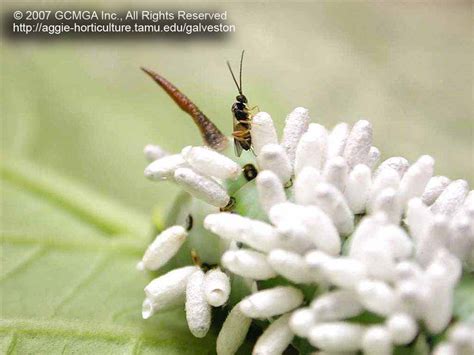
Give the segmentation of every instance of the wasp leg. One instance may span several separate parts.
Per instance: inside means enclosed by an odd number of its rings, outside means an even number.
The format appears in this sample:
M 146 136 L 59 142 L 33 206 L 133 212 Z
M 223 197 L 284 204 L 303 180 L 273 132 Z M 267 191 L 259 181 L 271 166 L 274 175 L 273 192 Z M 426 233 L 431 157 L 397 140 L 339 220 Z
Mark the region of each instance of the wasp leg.
M 261 111 L 260 110 L 258 106 L 259 105 L 257 105 L 253 106 L 254 107 L 248 109 L 249 112 L 254 112 L 256 111 L 257 113 Z
M 200 267 L 202 266 L 202 262 L 201 259 L 195 249 L 192 249 L 191 251 L 191 255 L 192 261 L 194 265 Z

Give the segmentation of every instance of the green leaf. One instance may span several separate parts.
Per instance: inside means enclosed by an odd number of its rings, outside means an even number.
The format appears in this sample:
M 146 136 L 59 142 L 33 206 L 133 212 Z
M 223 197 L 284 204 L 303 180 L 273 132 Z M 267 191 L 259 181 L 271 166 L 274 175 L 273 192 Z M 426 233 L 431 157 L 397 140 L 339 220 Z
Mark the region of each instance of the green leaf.
M 269 221 L 265 213 L 262 209 L 258 201 L 258 195 L 255 180 L 252 180 L 246 184 L 236 192 L 233 196 L 235 198 L 236 202 L 233 209 L 238 214 L 251 218 L 265 221 Z
M 141 320 L 141 303 L 144 297 L 143 289 L 150 277 L 135 270 L 135 266 L 150 238 L 148 218 L 100 196 L 87 188 L 71 182 L 41 167 L 17 160 L 3 160 L 1 168 L 2 220 L 1 230 L 2 242 L 2 267 L 0 278 L 2 298 L 0 328 L 0 341 L 2 353 L 33 353 L 37 354 L 76 353 L 121 353 L 206 354 L 214 351 L 215 334 L 211 332 L 205 339 L 196 339 L 188 332 L 183 309 L 160 314 L 147 321 Z

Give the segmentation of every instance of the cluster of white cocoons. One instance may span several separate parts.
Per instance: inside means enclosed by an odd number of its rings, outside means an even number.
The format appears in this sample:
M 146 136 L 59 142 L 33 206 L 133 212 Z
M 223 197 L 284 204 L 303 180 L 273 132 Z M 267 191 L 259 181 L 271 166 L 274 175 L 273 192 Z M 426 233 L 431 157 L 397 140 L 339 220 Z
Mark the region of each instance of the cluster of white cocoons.
M 267 218 L 262 221 L 227 212 L 211 213 L 203 220 L 205 228 L 234 246 L 222 254 L 220 268 L 205 273 L 193 265 L 174 270 L 152 281 L 145 289 L 144 318 L 185 298 L 188 325 L 195 336 L 205 336 L 210 324 L 210 307 L 223 305 L 227 300 L 230 290 L 228 274 L 258 281 L 283 276 L 289 284 L 258 290 L 240 301 L 230 312 L 217 339 L 217 354 L 234 354 L 242 343 L 253 319 L 271 320 L 255 345 L 254 354 L 281 354 L 296 336 L 306 338 L 312 346 L 325 353 L 362 352 L 366 354 L 391 354 L 395 346 L 411 344 L 422 328 L 434 335 L 443 332 L 452 320 L 454 289 L 461 278 L 463 269 L 474 267 L 474 193 L 465 181 L 434 175 L 434 158 L 424 155 L 411 164 L 404 157 L 391 157 L 379 163 L 380 151 L 372 145 L 372 127 L 368 121 L 360 120 L 351 127 L 343 122 L 329 130 L 319 124 L 311 123 L 307 109 L 297 108 L 287 116 L 282 138 L 279 142 L 271 116 L 263 111 L 253 117 L 251 135 L 259 173 L 256 179 L 259 203 Z M 146 154 L 157 158 L 145 169 L 145 176 L 155 180 L 173 180 L 194 196 L 218 207 L 226 206 L 230 198 L 221 182 L 225 179 L 237 179 L 242 168 L 222 155 L 204 147 L 187 147 L 178 155 L 168 155 L 147 145 Z M 176 226 L 164 231 L 150 246 L 140 264 L 141 268 L 155 270 L 172 258 L 186 239 L 186 230 Z M 462 323 L 451 326 L 448 338 L 437 346 L 436 354 L 474 354 L 473 327 Z M 384 322 L 368 325 L 348 320 L 368 311 L 379 316 Z M 299 285 L 318 285 L 315 299 L 305 299 Z

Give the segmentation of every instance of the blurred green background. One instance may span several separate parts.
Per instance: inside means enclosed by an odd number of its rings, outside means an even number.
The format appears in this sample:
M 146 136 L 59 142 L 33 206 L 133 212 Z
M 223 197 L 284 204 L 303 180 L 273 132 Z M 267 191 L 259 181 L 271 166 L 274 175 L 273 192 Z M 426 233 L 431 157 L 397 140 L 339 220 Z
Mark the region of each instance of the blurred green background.
M 158 329 L 176 320 L 179 331 L 166 333 L 160 346 L 174 346 L 172 334 L 180 333 L 184 338 L 175 337 L 183 347 L 178 353 L 197 351 L 208 343 L 190 339 L 185 326 L 175 315 L 159 317 L 152 327 L 143 325 L 138 313 L 145 279 L 136 275 L 132 266 L 145 246 L 151 211 L 155 206 L 162 215 L 169 208 L 177 189 L 169 183 L 151 183 L 142 176 L 146 163 L 141 150 L 146 143 L 156 143 L 174 153 L 186 145 L 200 144 L 200 136 L 191 121 L 138 67 L 145 66 L 162 74 L 182 90 L 226 133 L 230 134 L 232 122 L 230 108 L 237 92 L 225 65 L 226 58 L 237 64 L 241 49 L 245 49 L 244 90 L 251 103 L 270 113 L 280 129 L 287 113 L 297 106 L 309 107 L 312 120 L 330 127 L 341 121 L 354 122 L 361 118 L 369 119 L 374 127 L 375 145 L 381 150 L 383 158 L 401 154 L 412 161 L 422 154 L 429 154 L 436 158 L 436 173 L 474 182 L 472 79 L 472 2 L 437 3 L 407 2 L 233 2 L 201 2 L 175 2 L 171 8 L 227 10 L 230 23 L 236 24 L 236 32 L 218 40 L 145 40 L 17 42 L 2 38 L 1 94 L 2 124 L 1 158 L 4 162 L 2 190 L 2 237 L 4 244 L 2 259 L 2 323 L 4 351 L 16 352 L 34 347 L 48 353 L 76 347 L 85 353 L 90 339 L 105 341 L 105 350 L 110 351 L 109 342 L 122 344 L 118 351 L 141 351 L 151 344 Z M 81 8 L 102 7 L 117 10 L 133 7 L 170 9 L 169 2 L 109 2 L 81 3 Z M 109 334 L 116 332 L 115 325 L 94 337 L 85 330 L 105 326 L 125 323 L 125 345 Z M 52 8 L 50 4 L 43 2 L 35 7 Z M 90 287 L 77 298 L 74 292 Z M 42 341 L 52 336 L 59 342 Z M 171 348 L 158 348 L 169 354 Z M 188 347 L 182 338 L 197 348 Z M 15 9 L 29 6 L 16 4 Z

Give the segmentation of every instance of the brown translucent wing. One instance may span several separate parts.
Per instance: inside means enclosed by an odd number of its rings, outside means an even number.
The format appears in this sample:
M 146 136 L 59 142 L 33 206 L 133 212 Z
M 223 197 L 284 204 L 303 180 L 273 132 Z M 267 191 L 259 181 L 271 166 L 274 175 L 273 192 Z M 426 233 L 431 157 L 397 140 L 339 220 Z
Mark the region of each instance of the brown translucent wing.
M 243 150 L 241 143 L 235 138 L 234 139 L 234 151 L 237 157 L 240 157 Z
M 234 139 L 234 152 L 237 157 L 240 157 L 242 153 L 243 148 L 239 140 L 235 138 Z M 237 120 L 234 114 L 233 115 L 233 132 L 237 131 L 239 122 Z

